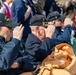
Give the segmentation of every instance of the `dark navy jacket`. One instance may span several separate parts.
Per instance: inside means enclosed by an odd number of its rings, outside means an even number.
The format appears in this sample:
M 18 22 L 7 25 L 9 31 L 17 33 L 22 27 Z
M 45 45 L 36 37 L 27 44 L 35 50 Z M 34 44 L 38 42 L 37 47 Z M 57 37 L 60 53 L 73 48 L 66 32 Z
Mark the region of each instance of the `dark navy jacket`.
M 18 74 L 23 72 L 26 71 L 32 71 L 33 67 L 32 63 L 31 62 L 28 58 L 28 57 L 27 53 L 22 50 L 20 50 L 20 43 L 19 45 L 20 41 L 16 39 L 15 38 L 10 41 L 11 42 L 5 43 L 5 41 L 4 37 L 0 36 L 0 75 L 7 75 L 5 74 L 9 75 L 13 75 L 17 74 L 18 75 Z M 18 69 L 11 69 L 9 68 L 13 63 L 16 59 L 17 63 L 18 61 L 20 65 L 20 68 Z
M 31 31 L 29 25 L 29 21 L 31 17 L 31 14 L 26 20 L 25 22 L 24 19 L 24 15 L 27 10 L 27 6 L 26 8 L 25 3 L 23 0 L 14 0 L 14 1 L 11 8 L 12 16 L 12 21 L 14 22 L 23 24 L 24 28 L 24 30 L 23 35 L 24 33 L 23 38 L 27 38 L 28 34 L 32 32 Z
M 52 49 L 55 45 L 55 42 L 56 40 L 48 38 L 45 38 L 43 42 L 40 41 L 35 35 L 31 34 L 29 34 L 25 44 L 26 50 L 29 54 L 30 59 L 34 62 L 36 62 L 33 64 L 38 64 L 43 61 L 43 60 L 48 54 L 52 52 L 51 48 Z
M 64 27 L 64 31 L 61 30 L 61 27 L 56 27 L 54 34 L 52 38 L 55 39 L 56 39 L 63 42 L 70 44 L 70 41 L 72 28 L 70 25 L 68 25 Z
M 19 51 L 19 40 L 15 39 L 13 39 L 9 42 L 6 44 L 5 41 L 4 37 L 0 36 L 0 71 L 7 70 L 12 63 L 13 65 L 13 63 L 17 56 Z

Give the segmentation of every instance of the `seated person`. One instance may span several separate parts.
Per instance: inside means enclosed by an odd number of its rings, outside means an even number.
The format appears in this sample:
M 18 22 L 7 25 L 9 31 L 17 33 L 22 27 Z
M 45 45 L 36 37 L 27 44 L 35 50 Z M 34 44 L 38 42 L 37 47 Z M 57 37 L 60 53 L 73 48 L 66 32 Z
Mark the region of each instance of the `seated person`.
M 56 27 L 52 26 L 47 27 L 47 29 L 44 27 L 42 23 L 45 16 L 41 15 L 36 15 L 34 16 L 30 19 L 30 25 L 31 31 L 32 33 L 28 35 L 28 37 L 25 44 L 26 50 L 25 48 L 26 52 L 30 53 L 29 54 L 29 58 L 34 62 L 34 65 L 37 65 L 42 62 L 45 57 L 50 53 L 53 51 L 51 50 L 54 46 L 56 41 L 55 39 L 51 39 L 54 33 L 55 29 L 55 28 Z
M 0 75 L 7 75 L 5 74 L 10 75 L 19 75 L 19 74 L 24 72 L 25 71 L 32 71 L 33 67 L 32 63 L 31 63 L 27 57 L 26 53 L 26 51 L 24 55 L 24 53 L 20 54 L 20 51 L 23 51 L 21 50 L 20 49 L 20 42 L 21 40 L 24 27 L 22 25 L 18 26 L 16 25 L 18 25 L 19 24 L 17 24 L 13 22 L 5 15 L 1 13 L 0 14 Z M 12 30 L 13 32 L 13 36 L 12 34 L 13 37 L 10 41 L 10 37 L 12 33 Z M 14 31 L 13 28 L 15 27 L 15 28 Z M 17 27 L 16 28 L 15 25 L 16 27 L 17 26 Z

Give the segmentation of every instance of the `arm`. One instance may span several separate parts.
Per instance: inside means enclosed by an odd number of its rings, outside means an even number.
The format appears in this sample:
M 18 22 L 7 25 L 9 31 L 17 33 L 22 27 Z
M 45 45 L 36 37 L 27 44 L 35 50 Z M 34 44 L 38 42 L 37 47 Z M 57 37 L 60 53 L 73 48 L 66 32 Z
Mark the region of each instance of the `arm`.
M 53 36 L 53 38 L 61 41 L 62 42 L 70 43 L 70 40 L 72 28 L 71 25 L 67 25 L 64 27 L 64 31 L 61 31 L 59 28 L 59 32 L 56 28 L 54 35 Z
M 62 42 L 66 42 L 70 44 L 70 41 L 72 29 L 72 22 L 70 18 L 66 18 L 64 21 L 64 31 L 62 32 L 60 31 L 57 35 L 55 32 L 56 37 L 55 35 L 55 39 L 61 40 Z
M 46 37 L 42 43 L 38 45 L 37 43 L 37 46 L 34 48 L 37 49 L 36 52 L 36 56 L 38 60 L 43 60 L 48 54 L 52 52 L 52 49 L 55 45 L 55 40 L 53 39 L 47 38 Z
M 21 57 L 18 57 L 15 61 L 10 68 L 15 69 L 15 68 L 19 68 L 25 71 L 33 71 L 33 64 L 29 58 L 27 53 L 26 52 L 22 50 L 19 52 L 21 53 Z M 22 53 L 20 52 L 22 51 Z M 29 68 L 29 66 L 30 66 L 30 67 Z
M 13 20 L 19 22 L 17 23 L 21 22 L 22 24 L 26 19 L 27 21 L 28 16 L 29 17 L 31 10 L 30 6 L 27 6 L 27 8 L 22 0 L 14 0 L 13 4 L 12 5 L 11 12 L 12 10 L 12 16 Z
M 15 60 L 19 63 L 19 68 L 23 69 L 25 71 L 33 71 L 33 64 L 31 59 L 30 61 L 30 59 L 26 57 L 26 55 L 22 57 L 21 57 Z
M 13 31 L 13 39 L 5 45 L 3 46 L 2 47 L 3 44 L 2 43 L 5 43 L 3 42 L 1 42 L 1 44 L 0 43 L 2 50 L 1 48 L 2 51 L 0 53 L 0 70 L 5 70 L 9 68 L 14 61 L 17 56 L 19 48 L 19 41 L 21 40 L 24 27 L 23 28 L 21 24 L 20 26 L 15 27 Z
M 24 18 L 25 22 L 29 16 L 31 12 L 31 8 L 28 4 L 27 9 L 24 15 L 25 19 Z
M 42 43 L 34 32 L 34 36 L 33 34 L 29 34 L 29 35 L 26 42 L 25 46 L 26 48 L 27 53 L 28 52 L 31 59 L 35 59 L 33 60 L 36 61 L 38 60 L 41 61 L 49 54 L 50 51 L 51 53 L 51 50 L 54 45 L 54 40 L 51 39 L 52 36 L 54 32 L 55 28 L 54 26 L 49 26 L 46 31 L 47 32 L 46 37 Z M 36 60 L 36 59 L 37 59 L 37 60 Z
M 5 45 L 2 50 L 0 54 L 0 69 L 1 71 L 6 70 L 9 68 L 9 67 L 13 62 L 17 56 L 19 48 L 19 40 L 15 39 L 13 39 Z

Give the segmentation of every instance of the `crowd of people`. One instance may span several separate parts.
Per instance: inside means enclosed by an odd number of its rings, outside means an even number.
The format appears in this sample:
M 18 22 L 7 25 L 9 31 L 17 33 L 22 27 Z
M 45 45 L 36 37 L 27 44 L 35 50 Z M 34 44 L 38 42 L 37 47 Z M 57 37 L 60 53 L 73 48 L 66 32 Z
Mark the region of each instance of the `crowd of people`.
M 66 43 L 70 45 L 73 49 L 75 54 L 76 54 L 76 18 L 76 4 L 73 5 L 71 2 L 69 6 L 68 6 L 66 10 L 65 11 L 62 7 L 58 7 L 61 6 L 56 2 L 58 1 L 52 0 L 0 0 L 0 75 L 22 75 L 23 72 L 23 75 L 33 75 L 32 71 L 33 72 L 36 69 L 39 64 L 41 64 L 44 59 L 50 54 L 54 51 L 55 46 L 62 43 Z

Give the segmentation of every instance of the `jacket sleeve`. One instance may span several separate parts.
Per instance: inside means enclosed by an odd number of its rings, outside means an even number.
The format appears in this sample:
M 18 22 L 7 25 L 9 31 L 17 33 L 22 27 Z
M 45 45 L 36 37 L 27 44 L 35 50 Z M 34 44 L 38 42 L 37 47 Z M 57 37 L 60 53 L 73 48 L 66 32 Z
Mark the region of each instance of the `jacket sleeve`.
M 42 44 L 37 46 L 36 44 L 35 51 L 36 49 L 35 53 L 36 51 L 36 56 L 38 60 L 43 60 L 48 54 L 52 52 L 52 49 L 55 45 L 55 40 L 54 39 L 46 38 L 45 38 L 43 42 L 41 43 Z
M 28 58 L 27 59 L 27 55 L 25 55 L 25 56 L 17 58 L 16 60 L 19 64 L 19 68 L 20 68 L 25 71 L 33 71 L 33 65 L 32 61 Z
M 13 39 L 9 42 L 3 47 L 1 52 L 0 53 L 0 69 L 1 71 L 6 70 L 9 68 L 14 61 L 18 54 L 19 46 L 19 40 L 18 40 L 14 38 L 15 39 Z
M 57 39 L 63 42 L 69 43 L 70 45 L 70 41 L 72 28 L 70 25 L 68 25 L 64 27 L 64 31 L 62 32 L 58 32 L 61 34 L 57 34 L 55 33 L 54 39 Z
M 24 21 L 24 15 L 27 9 L 22 0 L 14 0 L 14 2 L 13 2 L 11 10 L 12 14 L 12 19 L 13 21 L 18 23 L 21 22 L 23 23 Z
M 30 55 L 30 59 L 34 60 L 33 59 L 35 60 L 33 61 L 37 60 L 41 61 L 51 52 L 53 51 L 51 50 L 54 46 L 55 44 L 54 39 L 47 38 L 46 37 L 42 43 L 37 37 L 36 37 L 30 34 L 28 37 L 28 38 L 25 44 L 26 50 L 29 54 Z
M 33 64 L 31 60 L 30 60 L 27 52 L 21 47 L 20 46 L 21 49 L 19 51 L 20 55 L 21 56 L 16 59 L 16 60 L 19 64 L 19 68 L 20 68 L 25 71 L 33 71 Z M 29 68 L 29 66 L 30 66 L 30 67 Z

